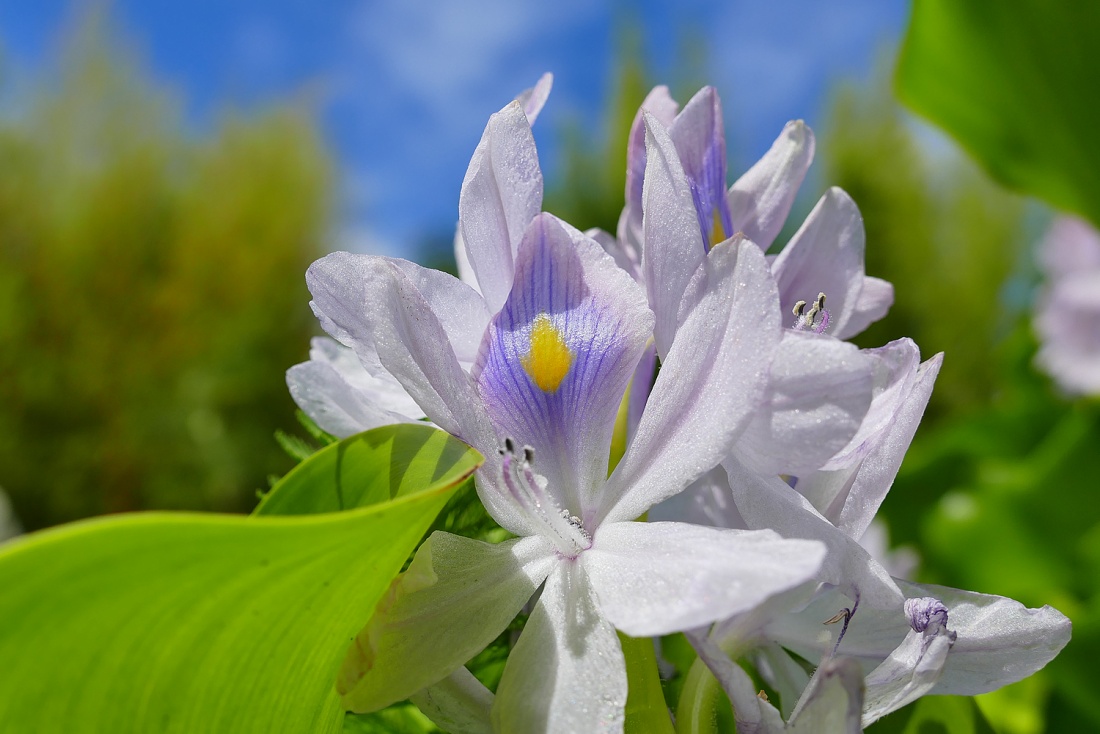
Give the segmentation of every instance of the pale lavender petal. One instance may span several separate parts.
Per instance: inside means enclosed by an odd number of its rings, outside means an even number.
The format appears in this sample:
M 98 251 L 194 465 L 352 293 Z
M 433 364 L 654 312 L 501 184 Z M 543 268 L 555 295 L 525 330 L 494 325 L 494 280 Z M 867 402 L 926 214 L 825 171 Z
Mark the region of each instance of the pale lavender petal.
M 723 466 L 719 465 L 707 472 L 681 492 L 652 507 L 647 516 L 650 521 L 677 521 L 706 526 L 734 529 L 747 529 L 747 525 L 737 509 L 730 489 L 729 478 Z
M 451 734 L 492 734 L 490 714 L 494 696 L 466 667 L 459 667 L 456 671 L 438 683 L 410 696 L 410 701 L 439 728 Z
M 291 395 L 297 405 L 323 430 L 339 438 L 344 438 L 375 427 L 417 420 L 404 415 L 382 409 L 362 392 L 354 388 L 329 364 L 311 361 L 292 366 L 286 373 L 286 380 Z
M 547 478 L 560 507 L 584 518 L 606 476 L 609 449 L 617 411 L 654 323 L 642 290 L 596 243 L 547 213 L 535 217 L 521 246 L 512 293 L 489 329 L 474 373 L 480 394 L 500 434 L 534 449 L 533 470 Z
M 745 651 L 756 650 L 770 644 L 765 632 L 771 621 L 794 610 L 803 609 L 814 597 L 821 584 L 812 578 L 807 581 L 786 591 L 772 595 L 748 611 L 721 620 L 712 625 L 709 636 L 727 650 L 739 651 L 739 655 Z
M 809 661 L 816 662 L 836 649 L 838 655 L 857 659 L 866 673 L 875 668 L 900 644 L 910 629 L 903 610 L 903 594 L 893 606 L 881 609 L 861 604 L 852 616 L 841 642 L 837 647 L 837 639 L 842 627 L 841 622 L 832 622 L 841 611 L 852 607 L 852 600 L 839 588 L 823 587 L 810 603 L 797 612 L 774 616 L 767 624 L 764 636 Z
M 863 535 L 892 485 L 923 414 L 942 361 L 942 354 L 938 354 L 920 365 L 911 381 L 902 380 L 899 393 L 880 396 L 881 411 L 876 410 L 874 417 L 889 416 L 880 430 L 870 434 L 850 455 L 858 461 L 846 467 L 832 471 L 820 471 L 798 480 L 796 487 L 815 507 L 824 508 L 821 513 L 852 538 L 858 538 Z M 889 346 L 879 351 L 887 356 L 890 349 L 896 355 L 898 351 Z M 905 342 L 896 342 L 892 345 L 904 346 Z
M 766 251 L 781 231 L 800 186 L 813 159 L 815 145 L 814 134 L 801 120 L 788 123 L 766 154 L 732 185 L 728 193 L 728 204 L 734 231 L 739 231 Z
M 1029 609 L 1013 599 L 938 586 L 899 582 L 907 598 L 933 597 L 941 601 L 948 609 L 948 627 L 958 635 L 943 672 L 932 694 L 979 695 L 1026 678 L 1042 668 L 1054 658 L 1069 641 L 1071 634 L 1071 620 L 1049 605 L 1038 609 Z
M 857 333 L 853 318 L 866 278 L 864 271 L 865 238 L 862 218 L 855 203 L 843 190 L 833 187 L 821 198 L 798 231 L 774 261 L 772 267 L 778 284 L 785 325 L 794 328 L 797 319 L 792 310 L 798 301 L 813 302 L 820 292 L 826 295 L 825 306 L 829 313 L 828 333 L 844 340 Z
M 656 348 L 654 343 L 651 339 L 647 344 L 631 378 L 629 401 L 627 409 L 626 426 L 627 446 L 635 436 L 652 388 L 657 368 Z
M 876 668 L 868 674 L 865 680 L 866 690 L 862 724 L 866 726 L 931 692 L 939 679 L 949 658 L 954 639 L 948 634 L 927 636 L 911 628 L 900 645 Z
M 471 288 L 480 295 L 481 293 L 480 288 L 477 282 L 477 278 L 469 259 L 465 242 L 462 237 L 461 227 L 456 227 L 453 247 L 456 264 L 456 269 L 460 280 Z
M 775 287 L 760 249 L 746 241 L 730 241 L 712 249 L 689 286 L 677 338 L 661 368 L 634 439 L 604 489 L 604 515 L 610 522 L 637 518 L 651 506 L 681 491 L 724 459 L 762 401 L 770 363 L 781 337 Z
M 858 350 L 855 346 L 828 336 L 787 330 L 784 334 L 771 366 L 765 402 L 753 418 L 735 446 L 734 452 L 742 463 L 761 474 L 783 474 L 799 476 L 819 468 L 848 443 L 865 417 L 872 398 L 872 370 L 875 358 Z
M 799 701 L 798 706 L 792 714 L 786 731 L 792 734 L 860 734 L 863 730 L 861 715 L 864 697 L 862 672 L 857 662 L 848 658 L 828 659 L 818 668 Z
M 677 329 L 680 307 L 689 283 L 706 254 L 701 238 L 691 190 L 672 141 L 665 127 L 652 115 L 645 113 L 647 159 L 643 193 L 643 207 L 644 253 L 642 267 L 650 304 L 657 319 L 654 331 L 658 355 L 665 360 Z
M 370 712 L 406 698 L 450 675 L 498 636 L 520 611 L 557 562 L 550 546 L 540 537 L 519 538 L 495 545 L 436 531 L 419 549 L 407 571 L 396 579 L 378 604 L 370 621 L 355 639 L 343 663 L 336 685 L 345 705 L 354 712 Z
M 625 205 L 618 224 L 617 234 L 619 242 L 637 254 L 639 262 L 643 243 L 642 220 L 643 184 L 647 162 L 644 114 L 648 112 L 666 128 L 672 124 L 678 108 L 677 103 L 672 99 L 666 86 L 662 85 L 654 88 L 646 97 L 633 120 L 628 140 L 625 200 Z
M 609 233 L 598 228 L 592 228 L 585 231 L 585 235 L 594 240 L 613 258 L 618 266 L 628 273 L 638 282 L 644 282 L 641 267 L 641 254 L 634 246 L 624 241 L 617 239 Z
M 863 285 L 855 304 L 854 308 L 845 327 L 845 332 L 851 335 L 859 334 L 871 324 L 884 317 L 894 302 L 894 289 L 892 284 L 887 281 L 867 275 L 863 281 Z
M 800 662 L 795 661 L 787 651 L 775 643 L 764 643 L 754 650 L 751 657 L 759 675 L 772 686 L 780 696 L 780 712 L 784 718 L 790 718 L 794 708 L 810 682 L 810 675 Z M 853 663 L 862 679 L 862 674 L 857 663 Z
M 484 301 L 473 289 L 449 274 L 426 268 L 402 259 L 336 252 L 315 261 L 307 271 L 307 283 L 314 297 L 310 304 L 322 325 L 336 340 L 354 349 L 360 361 L 368 371 L 377 376 L 379 360 L 366 322 L 372 318 L 371 305 L 375 302 L 372 279 L 387 268 L 402 273 L 431 311 L 445 333 L 446 341 L 460 362 L 470 364 L 474 361 L 490 316 Z
M 829 553 L 816 579 L 841 587 L 848 597 L 862 606 L 889 608 L 899 605 L 902 599 L 901 593 L 892 578 L 858 543 L 816 512 L 809 502 L 778 477 L 757 475 L 733 460 L 727 460 L 724 465 L 728 473 L 735 502 L 739 511 L 750 528 L 771 528 L 785 537 L 816 540 L 825 544 Z
M 778 711 L 767 701 L 757 696 L 753 682 L 740 666 L 731 660 L 729 656 L 715 641 L 699 631 L 689 631 L 685 635 L 700 657 L 714 675 L 731 701 L 735 718 L 737 734 L 780 734 L 787 729 Z
M 499 311 L 512 286 L 514 259 L 521 239 L 530 221 L 542 207 L 543 181 L 530 124 L 519 102 L 514 102 L 491 117 L 472 158 L 461 188 L 459 204 L 459 224 L 469 260 L 490 311 Z
M 864 534 L 858 539 L 860 545 L 895 578 L 913 578 L 917 573 L 920 562 L 920 558 L 916 550 L 909 546 L 891 547 L 888 527 L 883 519 L 876 517 L 868 527 Z
M 407 277 L 413 286 L 423 297 L 439 320 L 460 363 L 469 368 L 476 360 L 490 317 L 485 301 L 469 286 L 447 273 L 424 267 L 406 260 L 393 258 L 388 260 Z
M 720 99 L 715 88 L 708 86 L 703 88 L 688 102 L 669 128 L 669 133 L 674 143 L 690 187 L 697 215 L 704 248 L 725 240 L 735 234 L 727 200 L 726 183 L 726 149 Z
M 401 384 L 434 423 L 485 453 L 496 450 L 497 437 L 471 380 L 460 365 L 450 337 L 469 332 L 469 324 L 458 324 L 464 314 L 484 315 L 484 307 L 475 293 L 456 279 L 441 273 L 432 274 L 405 261 L 335 252 L 313 263 L 306 274 L 313 299 L 311 305 L 327 330 L 361 355 L 377 353 L 379 361 Z M 442 319 L 453 325 L 449 334 Z M 426 294 L 418 285 L 430 288 Z M 418 275 L 415 282 L 407 273 Z
M 534 87 L 525 90 L 516 96 L 516 100 L 521 105 L 530 125 L 534 125 L 538 116 L 550 94 L 553 82 L 553 75 L 548 72 L 542 75 Z
M 325 337 L 313 337 L 309 353 L 311 362 L 323 363 L 333 367 L 350 387 L 361 393 L 380 408 L 417 419 L 425 418 L 424 413 L 399 383 L 380 363 L 376 352 L 372 351 L 365 345 L 361 345 L 360 354 L 332 339 Z
M 1051 661 L 1070 639 L 1071 623 L 1066 617 L 1050 606 L 1030 610 L 1012 599 L 944 587 L 896 581 L 907 599 L 930 597 L 940 600 L 947 609 L 947 626 L 957 637 L 932 694 L 979 695 L 1028 677 Z M 777 617 L 768 625 L 767 636 L 808 660 L 815 660 L 833 648 L 837 630 L 822 623 L 850 604 L 837 588 L 821 594 L 802 611 Z M 861 605 L 853 617 L 839 649 L 838 654 L 858 658 L 866 671 L 870 671 L 889 657 L 912 629 L 901 604 L 891 609 L 875 609 Z
M 623 731 L 627 693 L 625 662 L 619 640 L 614 628 L 602 615 L 590 583 L 580 563 L 562 561 L 550 575 L 538 602 L 508 658 L 492 710 L 494 732 L 546 732 L 550 734 L 575 734 L 581 732 L 616 734 Z
M 580 556 L 599 600 L 601 610 L 616 627 L 632 637 L 657 636 L 693 628 L 749 610 L 773 595 L 795 587 L 814 577 L 824 556 L 824 547 L 811 541 L 785 540 L 771 531 L 725 530 L 681 523 L 620 522 L 601 525 L 595 534 L 592 547 Z

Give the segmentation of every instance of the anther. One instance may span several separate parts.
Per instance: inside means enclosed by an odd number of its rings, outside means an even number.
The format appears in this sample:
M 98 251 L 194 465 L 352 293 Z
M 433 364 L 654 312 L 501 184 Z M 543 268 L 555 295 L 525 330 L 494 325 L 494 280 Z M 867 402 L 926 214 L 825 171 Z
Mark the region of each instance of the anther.
M 850 622 L 857 610 L 860 602 L 860 595 L 857 589 L 853 589 L 854 595 L 854 603 L 851 608 L 844 607 L 835 615 L 822 624 L 831 625 L 842 621 L 842 626 L 829 657 L 832 657 L 836 655 L 840 645 L 847 631 Z
M 803 300 L 796 302 L 792 311 L 795 318 L 794 329 L 804 331 L 812 331 L 819 334 L 824 332 L 830 322 L 830 313 L 825 308 L 826 293 L 820 292 L 807 312 L 806 308 L 807 302 Z

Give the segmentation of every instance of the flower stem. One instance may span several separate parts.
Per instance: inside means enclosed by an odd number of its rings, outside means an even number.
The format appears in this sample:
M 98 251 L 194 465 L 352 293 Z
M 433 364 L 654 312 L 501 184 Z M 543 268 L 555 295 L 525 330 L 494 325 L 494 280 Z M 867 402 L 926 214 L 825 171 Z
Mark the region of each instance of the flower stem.
M 689 671 L 681 693 L 676 713 L 676 734 L 719 734 L 720 709 L 726 702 L 725 694 L 714 676 L 702 660 L 696 659 Z
M 626 716 L 625 729 L 626 734 L 675 734 L 672 722 L 662 689 L 656 661 L 656 655 L 652 638 L 632 638 L 620 632 L 619 637 L 626 663 L 628 682 L 628 696 L 625 712 Z

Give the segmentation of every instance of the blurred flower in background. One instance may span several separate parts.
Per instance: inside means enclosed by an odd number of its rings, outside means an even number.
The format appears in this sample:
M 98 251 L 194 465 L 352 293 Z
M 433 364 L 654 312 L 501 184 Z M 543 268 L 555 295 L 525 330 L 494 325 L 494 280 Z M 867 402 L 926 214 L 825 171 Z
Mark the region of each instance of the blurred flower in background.
M 1037 359 L 1038 365 L 1052 376 L 1067 391 L 1078 394 L 1100 394 L 1100 233 L 1084 221 L 1071 217 L 1061 217 L 1055 221 L 1040 244 L 1039 261 L 1047 279 L 1045 291 L 1037 307 L 1035 326 L 1042 343 Z

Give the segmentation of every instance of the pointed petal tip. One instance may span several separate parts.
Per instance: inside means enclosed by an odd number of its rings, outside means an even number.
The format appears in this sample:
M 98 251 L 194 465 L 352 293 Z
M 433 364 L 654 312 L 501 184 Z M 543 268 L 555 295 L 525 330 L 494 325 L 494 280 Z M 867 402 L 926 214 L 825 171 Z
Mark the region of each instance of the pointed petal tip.
M 787 122 L 784 127 L 781 136 L 789 139 L 798 144 L 813 146 L 815 145 L 815 135 L 811 127 L 803 119 L 798 119 Z
M 843 189 L 835 185 L 828 188 L 822 198 L 827 200 L 835 206 L 854 209 L 857 214 L 859 214 L 859 210 L 858 206 L 852 197 Z
M 545 72 L 540 77 L 534 86 L 521 92 L 515 99 L 522 107 L 531 126 L 535 123 L 549 96 L 553 83 L 553 73 Z

